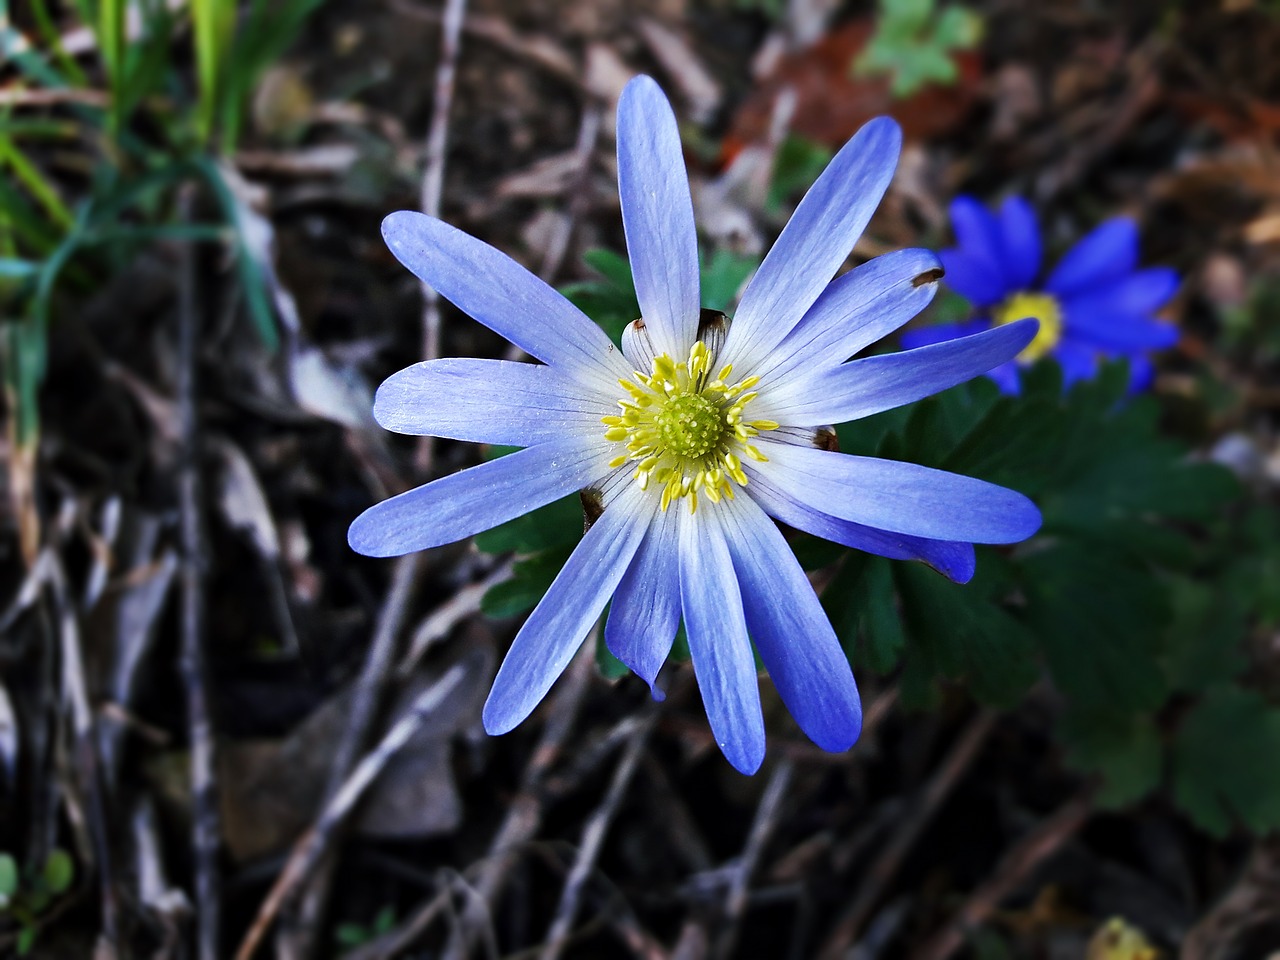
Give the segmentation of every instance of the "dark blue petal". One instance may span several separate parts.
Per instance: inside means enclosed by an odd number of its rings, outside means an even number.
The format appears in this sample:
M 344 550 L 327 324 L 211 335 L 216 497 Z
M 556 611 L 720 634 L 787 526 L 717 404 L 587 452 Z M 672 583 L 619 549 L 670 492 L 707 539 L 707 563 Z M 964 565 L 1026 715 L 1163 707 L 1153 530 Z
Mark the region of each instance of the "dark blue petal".
M 1000 264 L 984 255 L 959 248 L 940 250 L 938 255 L 945 271 L 944 281 L 955 291 L 979 306 L 987 306 L 1000 302 L 1012 291 L 1004 279 Z
M 1157 321 L 1145 316 L 1101 308 L 1093 310 L 1079 308 L 1077 302 L 1073 302 L 1064 315 L 1064 324 L 1072 339 L 1088 342 L 1109 351 L 1136 351 L 1146 349 L 1163 349 L 1174 345 L 1179 337 L 1179 330 L 1173 325 Z
M 1163 306 L 1173 295 L 1179 283 L 1179 274 L 1171 268 L 1151 268 L 1135 272 L 1105 285 L 1063 298 L 1064 309 L 1081 313 L 1096 312 L 1135 314 L 1151 313 Z
M 935 324 L 913 328 L 903 332 L 899 338 L 900 345 L 907 350 L 975 335 L 991 328 L 990 322 L 984 318 L 957 323 Z
M 1012 396 L 1019 395 L 1021 387 L 1020 381 L 1021 369 L 1017 361 L 1010 361 L 987 372 L 986 376 L 995 382 L 1003 394 Z
M 971 255 L 1000 267 L 1005 253 L 999 221 L 983 204 L 973 197 L 961 195 L 955 198 L 950 205 L 949 211 L 953 229 L 959 248 Z M 999 275 L 1005 276 L 1002 268 Z
M 1062 259 L 1051 273 L 1045 285 L 1049 292 L 1062 296 L 1086 292 L 1090 289 L 1122 278 L 1135 270 L 1138 256 L 1138 236 L 1136 224 L 1128 218 L 1116 218 L 1103 223 L 1079 241 Z
M 1065 338 L 1053 351 L 1053 356 L 1058 362 L 1062 371 L 1064 389 L 1079 381 L 1091 379 L 1096 374 L 1099 353 L 1096 347 Z
M 999 214 L 999 223 L 1001 234 L 1004 274 L 1009 286 L 1019 289 L 1031 288 L 1040 270 L 1042 254 L 1041 239 L 1035 212 L 1029 203 L 1019 197 L 1008 197 L 1002 205 Z

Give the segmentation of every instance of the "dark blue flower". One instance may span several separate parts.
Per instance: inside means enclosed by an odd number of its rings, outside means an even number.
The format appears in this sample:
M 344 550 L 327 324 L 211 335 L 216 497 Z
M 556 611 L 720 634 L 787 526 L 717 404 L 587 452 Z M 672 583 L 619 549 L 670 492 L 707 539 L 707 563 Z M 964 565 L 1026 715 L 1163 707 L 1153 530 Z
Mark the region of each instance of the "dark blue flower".
M 1040 332 L 1016 358 L 987 372 L 1006 393 L 1018 392 L 1020 367 L 1050 355 L 1060 363 L 1066 385 L 1093 376 L 1101 359 L 1125 357 L 1129 362 L 1132 389 L 1147 387 L 1153 374 L 1149 352 L 1171 346 L 1179 339 L 1176 328 L 1152 316 L 1173 295 L 1180 278 L 1169 267 L 1138 269 L 1138 235 L 1135 223 L 1126 217 L 1105 221 L 1070 249 L 1046 278 L 1041 279 L 1042 245 L 1034 211 L 1024 199 L 1011 196 L 994 213 L 969 196 L 955 198 L 950 211 L 958 246 L 939 252 L 949 285 L 972 302 L 977 314 L 968 321 L 909 330 L 901 339 L 906 348 L 956 339 L 1032 316 L 1040 321 Z

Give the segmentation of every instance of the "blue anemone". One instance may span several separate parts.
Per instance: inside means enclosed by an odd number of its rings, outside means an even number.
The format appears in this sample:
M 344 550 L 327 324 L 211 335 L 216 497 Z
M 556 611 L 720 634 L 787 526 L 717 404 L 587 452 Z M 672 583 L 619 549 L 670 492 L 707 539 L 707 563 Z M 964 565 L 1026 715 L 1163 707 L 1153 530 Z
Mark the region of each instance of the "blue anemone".
M 1040 332 L 1016 358 L 987 372 L 1006 393 L 1018 392 L 1020 368 L 1048 355 L 1058 359 L 1066 384 L 1093 376 L 1101 359 L 1123 357 L 1129 360 L 1132 390 L 1146 387 L 1154 374 L 1149 352 L 1171 346 L 1179 339 L 1176 328 L 1154 318 L 1153 313 L 1170 299 L 1179 283 L 1177 272 L 1165 267 L 1138 269 L 1138 236 L 1136 224 L 1126 217 L 1106 221 L 1075 244 L 1041 282 L 1042 246 L 1034 211 L 1025 200 L 1011 196 L 994 213 L 969 196 L 955 198 L 949 210 L 958 246 L 939 253 L 950 286 L 973 303 L 977 314 L 965 322 L 912 329 L 902 336 L 903 347 L 916 347 L 963 337 L 1032 316 L 1040 321 Z
M 933 297 L 939 263 L 928 250 L 907 250 L 882 256 L 833 280 L 891 181 L 900 148 L 900 129 L 887 117 L 870 122 L 841 150 L 810 190 L 746 289 L 733 322 L 702 317 L 694 217 L 675 118 L 657 83 L 643 76 L 629 83 L 618 106 L 618 170 L 624 229 L 642 317 L 627 327 L 620 350 L 577 307 L 498 250 L 436 219 L 406 211 L 385 220 L 383 236 L 398 260 L 460 308 L 512 342 L 541 363 L 455 358 L 421 362 L 390 377 L 379 389 L 373 414 L 388 430 L 526 448 L 376 504 L 353 522 L 348 541 L 363 555 L 394 556 L 463 539 L 574 492 L 586 491 L 604 508 L 514 640 L 482 712 L 487 731 L 502 734 L 523 721 L 543 698 L 613 598 L 603 636 L 612 652 L 652 687 L 683 619 L 697 679 L 715 740 L 737 770 L 755 772 L 766 747 L 753 644 L 789 710 L 812 741 L 831 752 L 849 749 L 861 730 L 861 707 L 851 668 L 824 611 L 774 519 L 821 537 L 893 558 L 923 560 L 959 582 L 974 573 L 973 543 L 1010 543 L 1029 537 L 1041 524 L 1037 508 L 1021 494 L 981 481 L 913 464 L 833 453 L 825 425 L 868 415 L 926 397 L 1010 360 L 1031 342 L 1037 325 L 1029 320 L 950 344 L 844 361 L 909 320 Z

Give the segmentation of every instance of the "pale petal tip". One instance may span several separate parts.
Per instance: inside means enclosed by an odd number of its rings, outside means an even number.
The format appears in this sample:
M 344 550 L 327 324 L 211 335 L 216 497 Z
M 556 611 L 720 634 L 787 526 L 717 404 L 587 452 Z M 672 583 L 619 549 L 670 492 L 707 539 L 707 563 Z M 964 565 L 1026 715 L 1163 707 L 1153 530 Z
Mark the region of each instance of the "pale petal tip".
M 384 529 L 375 517 L 376 506 L 365 511 L 352 522 L 348 530 L 348 544 L 353 551 L 364 556 L 376 558 L 386 558 L 401 555 L 396 549 L 388 544 Z
M 487 734 L 494 736 L 498 736 L 508 733 L 521 723 L 527 717 L 527 712 L 522 714 L 517 710 L 512 710 L 511 705 L 505 702 L 506 697 L 497 697 L 492 690 L 482 709 L 482 724 Z
M 718 746 L 729 763 L 739 772 L 748 776 L 754 775 L 762 764 L 765 753 L 765 744 L 762 731 L 759 736 L 749 736 L 718 743 Z

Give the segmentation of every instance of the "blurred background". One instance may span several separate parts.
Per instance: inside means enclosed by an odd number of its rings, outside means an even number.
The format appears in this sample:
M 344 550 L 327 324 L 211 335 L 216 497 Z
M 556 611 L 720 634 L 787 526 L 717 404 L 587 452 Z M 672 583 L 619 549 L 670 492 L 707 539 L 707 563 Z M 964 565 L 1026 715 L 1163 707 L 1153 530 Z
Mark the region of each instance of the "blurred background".
M 1280 457 L 1280 6 L 1271 0 L 1145 0 L 1129 3 L 891 0 L 0 0 L 0 298 L 5 430 L 0 460 L 0 953 L 47 957 L 841 958 L 1264 959 L 1280 949 Z M 735 774 L 714 746 L 687 662 L 668 665 L 663 705 L 591 640 L 540 710 L 510 736 L 487 738 L 478 712 L 501 654 L 580 533 L 573 500 L 481 538 L 397 561 L 366 560 L 346 547 L 347 524 L 371 503 L 494 454 L 469 444 L 396 438 L 371 421 L 372 390 L 383 377 L 426 356 L 506 356 L 509 345 L 421 288 L 381 244 L 379 221 L 393 209 L 426 209 L 511 254 L 615 332 L 635 314 L 617 199 L 613 128 L 618 93 L 640 71 L 660 81 L 680 119 L 705 259 L 704 301 L 725 310 L 829 156 L 869 117 L 893 114 L 907 137 L 895 182 L 850 263 L 901 247 L 953 245 L 947 206 L 961 192 L 990 203 L 1019 194 L 1037 209 L 1049 263 L 1100 221 L 1126 215 L 1140 226 L 1142 263 L 1174 267 L 1184 280 L 1161 316 L 1181 331 L 1144 398 L 1125 399 L 1123 368 L 1065 395 L 1049 361 L 1017 399 L 978 384 L 841 435 L 842 447 L 950 466 L 1027 491 L 1046 509 L 1046 533 L 1019 551 L 984 549 L 974 585 L 794 539 L 858 671 L 868 722 L 848 755 L 824 754 L 801 736 L 762 676 L 770 753 L 754 779 Z M 923 323 L 964 318 L 970 305 L 945 288 Z

